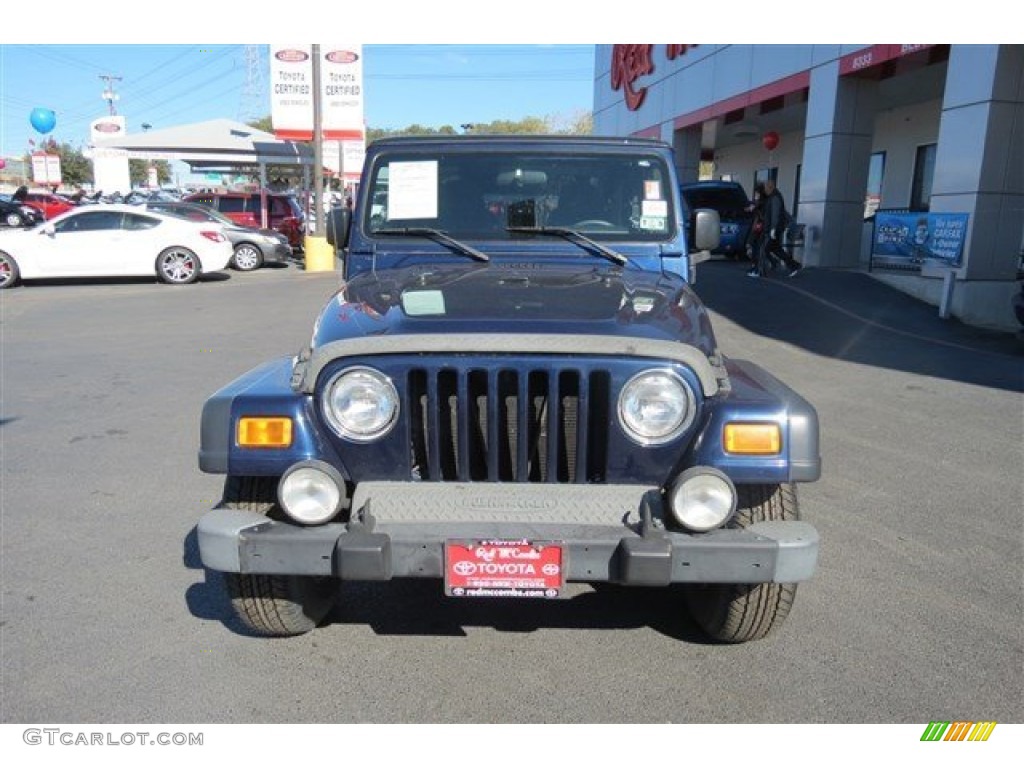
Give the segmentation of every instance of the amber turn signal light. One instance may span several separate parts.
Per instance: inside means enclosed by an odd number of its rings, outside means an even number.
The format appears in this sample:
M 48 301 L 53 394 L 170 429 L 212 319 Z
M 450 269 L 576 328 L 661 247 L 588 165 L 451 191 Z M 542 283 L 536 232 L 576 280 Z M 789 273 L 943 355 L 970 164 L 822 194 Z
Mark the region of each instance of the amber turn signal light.
M 285 448 L 290 446 L 292 442 L 292 419 L 285 417 L 244 417 L 239 420 L 237 428 L 237 446 L 248 448 Z
M 730 423 L 725 426 L 724 433 L 724 446 L 726 452 L 732 454 L 765 455 L 777 454 L 781 452 L 781 430 L 777 424 L 769 423 Z

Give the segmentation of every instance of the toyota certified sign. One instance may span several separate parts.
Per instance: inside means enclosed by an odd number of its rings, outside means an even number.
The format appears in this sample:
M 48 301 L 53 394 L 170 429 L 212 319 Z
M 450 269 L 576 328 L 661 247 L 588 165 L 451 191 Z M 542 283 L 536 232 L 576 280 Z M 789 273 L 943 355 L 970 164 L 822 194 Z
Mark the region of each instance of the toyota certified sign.
M 319 49 L 320 85 L 320 98 L 323 138 L 330 141 L 362 141 L 364 137 L 362 46 L 321 45 Z M 313 133 L 313 68 L 312 45 L 282 45 L 271 47 L 271 75 L 272 121 L 274 132 L 278 138 L 304 141 L 311 140 Z

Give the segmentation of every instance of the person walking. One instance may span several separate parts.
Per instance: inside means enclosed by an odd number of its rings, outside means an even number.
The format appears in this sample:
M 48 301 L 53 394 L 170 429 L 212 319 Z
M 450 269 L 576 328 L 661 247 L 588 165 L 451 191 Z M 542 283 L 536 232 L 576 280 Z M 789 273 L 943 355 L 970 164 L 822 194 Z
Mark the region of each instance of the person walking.
M 783 197 L 777 188 L 774 180 L 768 179 L 764 183 L 763 211 L 764 225 L 763 238 L 764 238 L 762 266 L 766 263 L 767 258 L 784 262 L 789 271 L 789 277 L 793 277 L 801 271 L 802 267 L 783 246 L 782 239 L 791 222 L 791 217 L 786 209 Z M 756 273 L 747 273 L 753 276 L 760 276 Z
M 746 246 L 747 259 L 752 263 L 747 275 L 751 277 L 763 277 L 768 271 L 769 267 L 775 268 L 778 264 L 777 260 L 770 257 L 766 252 L 767 236 L 765 229 L 764 200 L 764 189 L 762 184 L 758 184 L 754 190 L 752 203 L 746 209 L 751 215 L 751 225 Z

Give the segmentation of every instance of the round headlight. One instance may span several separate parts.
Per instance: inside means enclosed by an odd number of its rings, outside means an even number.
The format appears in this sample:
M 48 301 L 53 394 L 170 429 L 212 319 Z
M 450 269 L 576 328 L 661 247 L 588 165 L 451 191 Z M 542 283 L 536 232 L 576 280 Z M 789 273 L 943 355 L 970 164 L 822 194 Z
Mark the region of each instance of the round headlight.
M 628 435 L 637 442 L 644 445 L 659 445 L 670 441 L 679 436 L 692 422 L 695 415 L 694 397 L 691 389 L 679 375 L 669 370 L 650 370 L 634 376 L 622 389 L 618 402 L 619 421 Z
M 669 497 L 669 507 L 675 519 L 684 527 L 695 532 L 705 532 L 724 525 L 735 513 L 737 500 L 735 487 L 730 479 L 722 472 L 711 467 L 695 467 L 685 471 L 672 486 Z
M 334 377 L 325 388 L 323 399 L 323 407 L 327 420 L 339 435 L 354 442 L 368 442 L 378 439 L 388 433 L 396 422 L 399 410 L 398 394 L 390 379 L 379 372 L 370 368 L 358 367 L 344 370 Z
M 317 525 L 327 522 L 338 513 L 346 496 L 344 489 L 344 482 L 337 470 L 327 464 L 317 461 L 309 461 L 294 465 L 287 470 L 278 487 L 278 499 L 281 506 L 288 515 L 297 522 L 307 525 Z

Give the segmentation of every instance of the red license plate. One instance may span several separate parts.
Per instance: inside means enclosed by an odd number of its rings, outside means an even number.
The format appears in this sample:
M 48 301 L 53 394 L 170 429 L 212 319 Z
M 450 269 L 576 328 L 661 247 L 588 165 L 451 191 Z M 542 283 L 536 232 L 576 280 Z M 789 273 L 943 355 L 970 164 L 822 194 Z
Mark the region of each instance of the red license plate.
M 446 541 L 445 556 L 445 594 L 456 597 L 526 597 L 557 598 L 564 585 L 564 551 L 561 544 L 548 542 L 531 542 L 523 540 L 483 540 L 479 541 Z

